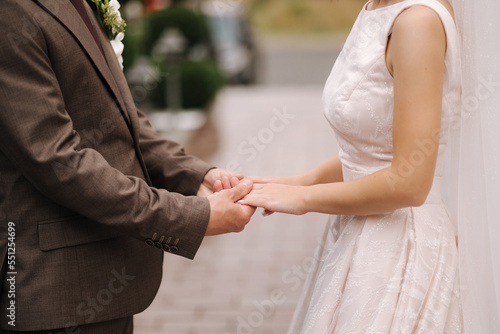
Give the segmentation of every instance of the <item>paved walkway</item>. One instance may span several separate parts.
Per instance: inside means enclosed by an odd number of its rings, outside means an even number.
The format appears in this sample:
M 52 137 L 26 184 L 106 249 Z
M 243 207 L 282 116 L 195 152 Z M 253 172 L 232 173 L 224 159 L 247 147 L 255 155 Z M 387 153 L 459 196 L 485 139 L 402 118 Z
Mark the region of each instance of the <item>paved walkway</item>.
M 242 233 L 206 238 L 194 261 L 171 255 L 165 257 L 163 282 L 154 303 L 145 312 L 135 317 L 135 333 L 140 334 L 278 334 L 285 333 L 297 302 L 308 266 L 308 260 L 313 255 L 323 231 L 327 217 L 315 213 L 297 217 L 277 214 L 264 218 L 258 210 L 252 221 Z M 337 147 L 333 134 L 322 113 L 321 100 L 321 88 L 231 88 L 226 90 L 217 101 L 208 124 L 188 146 L 188 152 L 201 156 L 218 166 L 234 169 L 247 175 L 291 175 L 304 172 L 336 153 Z

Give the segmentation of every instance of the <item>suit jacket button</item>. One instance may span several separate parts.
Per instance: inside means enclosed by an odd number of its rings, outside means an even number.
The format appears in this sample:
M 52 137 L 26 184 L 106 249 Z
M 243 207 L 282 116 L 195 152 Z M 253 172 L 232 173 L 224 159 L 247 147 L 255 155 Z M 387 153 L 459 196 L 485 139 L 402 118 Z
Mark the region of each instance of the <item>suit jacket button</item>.
M 173 253 L 177 253 L 178 249 L 175 245 L 174 246 L 170 246 L 170 252 Z
M 156 241 L 155 243 L 154 241 L 154 246 L 159 249 L 162 249 L 162 243 L 158 241 Z
M 154 247 L 155 245 L 155 244 L 152 239 L 148 239 L 145 241 L 148 246 Z
M 170 246 L 168 244 L 164 243 L 162 245 L 162 249 L 167 252 L 170 252 L 171 250 Z

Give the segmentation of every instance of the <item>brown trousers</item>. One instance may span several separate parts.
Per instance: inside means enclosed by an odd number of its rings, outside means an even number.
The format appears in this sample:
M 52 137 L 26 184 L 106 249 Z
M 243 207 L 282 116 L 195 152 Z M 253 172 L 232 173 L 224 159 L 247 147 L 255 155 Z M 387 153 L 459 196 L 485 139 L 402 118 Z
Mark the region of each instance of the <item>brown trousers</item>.
M 83 325 L 75 327 L 58 329 L 38 331 L 14 331 L 0 330 L 0 334 L 69 334 L 133 334 L 133 317 L 132 316 L 128 317 L 99 323 Z

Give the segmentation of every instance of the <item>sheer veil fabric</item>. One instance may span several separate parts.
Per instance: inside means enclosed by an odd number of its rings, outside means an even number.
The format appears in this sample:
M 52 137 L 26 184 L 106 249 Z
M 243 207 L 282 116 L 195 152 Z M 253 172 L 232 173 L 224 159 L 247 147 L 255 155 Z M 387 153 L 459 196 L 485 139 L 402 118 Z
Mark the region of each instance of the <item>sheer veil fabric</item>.
M 462 38 L 462 109 L 456 119 L 448 154 L 448 179 L 445 183 L 446 198 L 452 215 L 457 221 L 460 264 L 459 266 L 464 317 L 464 330 L 466 334 L 485 333 L 500 333 L 500 216 L 497 210 L 500 204 L 500 27 L 500 0 L 452 0 L 458 28 Z

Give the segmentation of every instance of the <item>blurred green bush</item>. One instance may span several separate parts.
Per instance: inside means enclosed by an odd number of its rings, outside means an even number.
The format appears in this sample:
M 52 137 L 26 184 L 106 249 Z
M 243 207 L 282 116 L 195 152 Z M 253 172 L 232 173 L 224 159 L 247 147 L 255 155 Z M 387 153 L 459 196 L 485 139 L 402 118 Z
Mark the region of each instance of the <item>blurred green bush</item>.
M 152 14 L 146 19 L 145 40 L 145 51 L 150 54 L 154 46 L 161 36 L 164 31 L 170 28 L 178 29 L 187 40 L 186 54 L 192 48 L 198 45 L 203 45 L 210 46 L 211 42 L 210 33 L 207 21 L 204 15 L 179 5 L 175 6 L 171 6 L 164 10 Z
M 129 30 L 125 35 L 124 68 L 131 69 L 138 58 L 145 55 L 149 58 L 152 69 L 157 72 L 156 78 L 157 82 L 148 92 L 150 102 L 153 107 L 163 109 L 168 107 L 166 92 L 167 78 L 169 74 L 164 59 L 154 59 L 153 52 L 154 48 L 166 30 L 177 29 L 185 39 L 186 44 L 179 63 L 180 69 L 181 103 L 182 109 L 197 109 L 206 110 L 225 82 L 216 64 L 207 19 L 203 14 L 185 7 L 181 4 L 170 6 L 163 10 L 145 16 L 142 22 L 141 29 Z
M 201 109 L 206 110 L 224 83 L 224 81 L 214 61 L 207 60 L 201 61 L 183 60 L 181 63 L 181 97 L 183 109 Z M 155 107 L 164 109 L 168 107 L 168 102 L 166 93 L 167 83 L 166 76 L 159 81 L 158 85 L 151 93 L 151 101 Z M 164 64 L 159 67 L 164 69 Z

